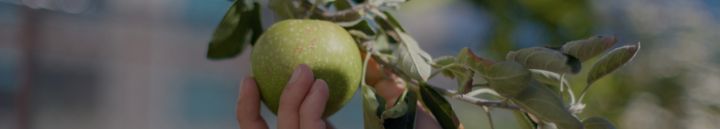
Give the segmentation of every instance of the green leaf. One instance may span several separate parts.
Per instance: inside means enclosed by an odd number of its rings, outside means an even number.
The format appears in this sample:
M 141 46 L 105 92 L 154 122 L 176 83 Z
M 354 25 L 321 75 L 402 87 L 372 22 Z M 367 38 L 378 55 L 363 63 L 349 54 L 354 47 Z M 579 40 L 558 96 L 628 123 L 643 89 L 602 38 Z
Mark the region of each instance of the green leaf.
M 409 103 L 405 101 L 408 93 L 407 89 L 397 100 L 393 107 L 382 112 L 381 117 L 381 118 L 386 119 L 390 118 L 391 119 L 398 118 L 403 116 L 408 112 L 409 108 L 416 108 L 414 107 L 409 107 L 410 104 Z
M 597 80 L 606 75 L 612 72 L 631 60 L 637 53 L 640 48 L 640 44 L 639 43 L 635 45 L 627 45 L 614 49 L 607 54 L 600 58 L 592 67 L 588 76 L 587 80 L 587 84 L 590 85 Z
M 515 118 L 521 128 L 522 129 L 534 129 L 532 123 L 528 117 L 525 113 L 519 110 L 512 110 L 513 114 L 514 117 L 515 115 Z
M 509 52 L 507 55 L 507 60 L 513 60 L 523 64 L 526 68 L 531 69 L 541 69 L 558 73 L 575 73 L 579 72 L 581 63 L 577 62 L 575 58 L 570 57 L 558 51 L 552 49 L 541 47 L 533 47 L 531 48 L 526 48 L 515 51 Z
M 473 76 L 470 76 L 474 74 L 471 70 L 466 70 L 459 73 L 457 75 L 457 79 L 456 77 L 457 85 L 458 85 L 457 92 L 460 94 L 465 94 L 471 91 L 473 87 Z
M 522 92 L 527 88 L 528 84 L 532 78 L 531 73 L 520 64 L 514 61 L 504 61 L 493 64 L 485 73 L 487 79 L 489 83 L 489 87 L 497 92 L 501 95 L 508 98 L 512 98 L 516 96 Z
M 335 8 L 338 10 L 348 9 L 352 7 L 351 2 L 348 0 L 336 0 L 338 1 L 334 1 Z
M 542 123 L 540 124 L 539 124 L 537 128 L 540 129 L 558 129 L 558 127 L 553 123 Z
M 392 54 L 394 49 L 396 49 L 397 44 L 394 42 L 390 42 L 390 39 L 388 35 L 384 34 L 377 35 L 375 43 L 372 44 L 372 50 L 375 53 Z
M 260 10 L 260 4 L 258 3 L 254 3 L 253 9 L 249 12 L 247 12 L 248 19 L 251 27 L 250 27 L 252 31 L 250 43 L 251 45 L 255 45 L 255 43 L 260 37 L 264 30 L 263 31 L 260 15 L 261 17 Z
M 376 33 L 372 28 L 371 24 L 366 20 L 363 20 L 358 23 L 350 27 L 345 28 L 348 30 L 359 30 L 365 33 L 366 34 L 371 35 L 375 35 Z
M 532 74 L 533 79 L 545 84 L 557 86 L 560 86 L 561 82 L 566 84 L 567 86 L 568 84 L 569 83 L 565 81 L 561 81 L 563 80 L 561 75 L 560 74 L 549 71 L 537 69 L 529 69 Z
M 472 70 L 470 70 L 463 66 L 456 63 L 455 57 L 451 56 L 444 56 L 434 59 L 435 62 L 433 66 L 436 70 L 440 70 L 441 73 L 446 76 L 457 81 L 458 88 L 458 92 L 460 93 L 464 93 L 470 90 L 466 90 L 472 88 L 473 78 L 474 74 Z
M 561 51 L 577 58 L 583 62 L 588 60 L 602 53 L 614 45 L 617 41 L 616 37 L 608 36 L 596 36 L 581 40 L 571 41 L 567 43 L 562 46 Z
M 451 56 L 440 56 L 442 57 L 438 57 L 432 60 L 434 60 L 434 66 L 435 68 L 439 68 L 450 65 L 455 63 L 455 57 Z
M 415 92 L 404 92 L 406 93 L 404 99 L 402 99 L 402 104 L 404 104 L 404 108 L 400 110 L 404 110 L 400 117 L 385 119 L 383 123 L 385 128 L 390 129 L 414 129 L 415 124 L 415 120 L 417 105 L 417 96 Z M 395 109 L 394 108 L 401 105 L 395 105 L 394 107 L 389 110 L 384 112 L 392 111 Z
M 387 17 L 383 17 L 379 16 L 373 18 L 377 24 L 380 28 L 381 29 L 386 31 L 390 31 L 405 32 L 404 28 L 399 23 L 389 12 L 385 11 L 383 11 L 383 14 Z
M 550 89 L 546 87 L 542 86 L 537 82 L 531 81 L 529 86 L 521 93 L 519 95 L 511 99 L 515 102 L 524 110 L 543 121 L 550 122 L 554 123 L 560 129 L 582 129 L 582 123 L 572 115 L 564 105 L 562 99 Z
M 432 66 L 437 70 L 440 70 L 441 73 L 446 76 L 454 80 L 457 75 L 455 74 L 461 74 L 465 69 L 461 66 L 455 63 L 455 57 L 451 56 L 443 56 L 432 60 L 435 62 Z
M 243 1 L 239 0 L 233 3 L 216 29 L 208 47 L 207 58 L 212 59 L 225 59 L 234 57 L 241 53 L 247 45 L 247 42 L 254 43 L 259 37 L 262 32 L 260 20 L 259 3 L 254 3 L 254 6 L 246 6 Z M 250 41 L 247 41 L 248 34 L 252 35 Z
M 401 25 L 394 17 L 393 15 L 386 11 L 383 11 L 383 12 L 387 17 L 388 20 L 390 24 L 398 28 L 403 32 L 405 32 L 405 30 Z
M 296 8 L 293 3 L 294 0 L 269 0 L 268 5 L 269 3 L 269 7 L 278 17 L 278 21 L 286 19 L 298 18 L 300 17 L 295 15 L 298 15 L 296 10 L 294 9 Z M 235 1 L 239 1 L 241 0 L 237 0 Z
M 479 57 L 468 48 L 463 48 L 458 54 L 456 57 L 456 62 L 459 64 L 463 65 L 472 69 L 479 73 L 483 72 L 485 68 L 490 67 L 490 66 L 496 62 L 494 62 L 490 60 Z
M 432 62 L 432 57 L 418 46 L 417 42 L 413 38 L 408 35 L 404 33 L 398 32 L 397 34 L 402 41 L 399 45 L 395 53 L 396 60 L 393 60 L 392 63 L 399 67 L 403 72 L 407 74 L 411 77 L 423 81 L 427 81 L 431 73 L 432 68 L 430 63 Z
M 363 102 L 364 124 L 366 128 L 379 129 L 383 128 L 382 122 L 379 116 L 385 107 L 384 104 L 385 103 L 383 99 L 377 99 L 381 97 L 376 95 L 372 87 L 365 85 L 362 86 L 363 100 Z
M 455 114 L 455 113 L 451 106 L 445 98 L 431 87 L 428 84 L 422 83 L 419 85 L 420 89 L 422 100 L 424 104 L 432 113 L 440 124 L 443 129 L 457 129 L 459 126 L 459 120 Z
M 585 128 L 586 129 L 616 129 L 612 123 L 608 120 L 604 118 L 598 117 L 591 117 L 584 120 L 583 119 L 583 124 Z
M 316 2 L 315 4 L 321 5 L 324 5 L 324 7 L 330 6 L 331 4 L 336 5 L 336 0 L 317 0 L 313 1 L 308 1 L 311 2 Z M 343 0 L 337 0 L 340 1 L 345 1 Z M 319 4 L 317 2 L 321 2 Z

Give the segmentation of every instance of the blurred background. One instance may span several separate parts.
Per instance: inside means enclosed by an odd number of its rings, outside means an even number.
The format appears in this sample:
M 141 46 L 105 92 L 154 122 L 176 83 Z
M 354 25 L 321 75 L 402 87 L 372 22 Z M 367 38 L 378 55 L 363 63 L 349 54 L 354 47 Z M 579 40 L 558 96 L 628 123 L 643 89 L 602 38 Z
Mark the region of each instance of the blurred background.
M 219 61 L 206 60 L 205 55 L 210 36 L 231 2 L 224 0 L 0 0 L 0 129 L 163 129 L 238 128 L 233 115 L 239 80 L 250 73 L 248 51 L 235 59 Z M 407 31 L 419 41 L 422 47 L 434 56 L 453 55 L 464 47 L 469 47 L 484 57 L 499 59 L 508 51 L 531 46 L 559 46 L 567 41 L 586 38 L 593 35 L 607 35 L 619 37 L 619 45 L 642 41 L 642 49 L 635 60 L 594 85 L 586 98 L 587 107 L 581 118 L 592 116 L 606 116 L 621 129 L 715 129 L 720 128 L 720 99 L 715 98 L 720 92 L 720 42 L 720 1 L 714 0 L 516 0 L 512 1 L 492 0 L 413 0 L 394 13 Z M 339 129 L 362 129 L 361 101 L 357 94 L 348 105 L 330 119 Z M 462 122 L 470 129 L 489 127 L 483 111 L 472 105 L 451 101 Z M 493 117 L 498 128 L 515 128 L 510 111 L 499 109 L 492 109 Z M 444 78 L 431 80 L 434 84 L 454 88 L 455 82 Z M 268 27 L 275 17 L 264 7 L 263 26 Z M 584 84 L 580 77 L 572 78 L 574 90 L 579 90 Z M 273 127 L 273 115 L 264 110 L 263 115 Z

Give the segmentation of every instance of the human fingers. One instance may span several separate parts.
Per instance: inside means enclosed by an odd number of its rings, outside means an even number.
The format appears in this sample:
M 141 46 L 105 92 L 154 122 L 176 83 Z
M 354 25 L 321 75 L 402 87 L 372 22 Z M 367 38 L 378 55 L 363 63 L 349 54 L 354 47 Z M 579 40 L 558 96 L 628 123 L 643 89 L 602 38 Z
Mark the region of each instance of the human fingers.
M 377 84 L 379 81 L 384 79 L 385 78 L 385 74 L 382 69 L 382 68 L 373 58 L 369 57 L 370 58 L 366 66 L 366 71 L 365 80 L 366 84 L 373 85 Z M 363 53 L 362 55 L 364 56 L 366 54 Z M 366 57 L 362 58 L 364 59 Z
M 317 79 L 314 83 L 311 89 L 302 104 L 300 108 L 300 129 L 326 129 L 326 124 L 322 117 L 324 112 L 325 108 L 329 95 L 329 91 L 327 85 L 327 83 L 323 80 Z
M 386 104 L 386 108 L 390 108 L 390 107 L 394 106 L 395 102 L 402 94 L 405 90 L 405 88 L 404 84 L 405 83 L 399 82 L 403 80 L 397 80 L 390 78 L 379 81 L 374 87 L 376 89 L 376 93 L 380 96 L 385 99 Z
M 255 80 L 251 77 L 245 77 L 241 85 L 238 98 L 236 105 L 236 117 L 238 121 L 239 125 L 241 129 L 268 129 L 267 125 L 264 119 L 260 115 L 260 97 L 257 86 Z
M 295 129 L 299 128 L 299 108 L 304 99 L 311 87 L 314 81 L 314 76 L 310 68 L 306 64 L 301 64 L 296 68 L 286 86 L 283 90 L 280 100 L 278 110 L 278 128 L 283 129 Z

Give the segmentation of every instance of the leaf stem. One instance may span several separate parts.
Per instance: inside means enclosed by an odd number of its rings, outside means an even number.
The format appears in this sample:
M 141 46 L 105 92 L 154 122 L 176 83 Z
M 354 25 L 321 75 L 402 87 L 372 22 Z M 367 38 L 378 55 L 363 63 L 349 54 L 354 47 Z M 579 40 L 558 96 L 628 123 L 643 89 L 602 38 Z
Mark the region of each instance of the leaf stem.
M 491 129 L 495 129 L 495 127 L 492 117 L 491 113 L 489 109 L 489 107 L 485 106 L 483 108 L 485 111 L 485 113 L 488 119 L 489 124 Z
M 573 90 L 569 84 L 569 82 L 568 84 L 566 79 L 565 81 L 565 74 L 562 74 L 560 80 L 561 78 L 560 83 L 560 85 L 561 89 L 564 87 L 565 91 L 566 89 L 570 98 L 570 102 L 571 104 L 575 104 L 577 101 L 576 97 Z M 560 91 L 563 92 L 561 91 L 563 90 Z
M 366 78 L 367 66 L 370 59 L 371 54 L 370 52 L 366 52 L 366 54 L 364 56 L 365 60 L 363 62 L 363 66 L 361 80 L 362 82 L 360 83 L 364 86 L 367 85 L 366 80 L 365 82 Z
M 582 103 L 583 100 L 587 93 L 587 91 L 591 86 L 593 84 L 587 84 L 587 86 L 583 89 L 579 98 L 577 101 L 577 103 Z

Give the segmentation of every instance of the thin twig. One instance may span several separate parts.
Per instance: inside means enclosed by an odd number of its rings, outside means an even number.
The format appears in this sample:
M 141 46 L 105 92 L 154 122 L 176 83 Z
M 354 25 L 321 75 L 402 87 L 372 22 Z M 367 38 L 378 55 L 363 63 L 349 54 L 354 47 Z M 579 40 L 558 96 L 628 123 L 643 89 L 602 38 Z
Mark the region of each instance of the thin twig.
M 485 110 L 485 113 L 488 119 L 489 124 L 491 129 L 495 129 L 495 126 L 492 118 L 491 111 L 490 113 L 489 107 L 486 106 L 482 108 Z

